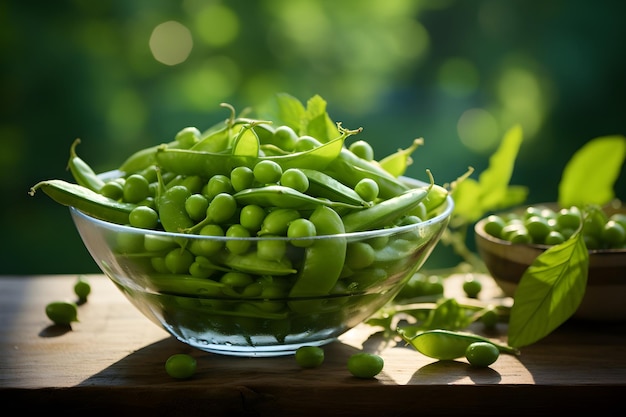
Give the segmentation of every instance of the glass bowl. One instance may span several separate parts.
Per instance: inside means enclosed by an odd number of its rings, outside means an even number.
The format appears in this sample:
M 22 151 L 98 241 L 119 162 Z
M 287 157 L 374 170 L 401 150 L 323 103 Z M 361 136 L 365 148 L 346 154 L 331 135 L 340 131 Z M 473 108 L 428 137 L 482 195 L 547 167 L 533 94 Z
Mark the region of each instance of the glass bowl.
M 397 294 L 410 277 L 420 269 L 435 247 L 448 223 L 453 207 L 453 200 L 449 195 L 437 215 L 423 222 L 371 231 L 312 237 L 311 246 L 297 245 L 286 237 L 224 237 L 174 233 L 136 228 L 98 220 L 70 206 L 70 213 L 81 238 L 98 266 L 143 315 L 181 341 L 202 351 L 237 356 L 275 356 L 292 354 L 300 345 L 325 345 L 371 316 Z M 193 253 L 199 246 L 209 251 L 195 257 L 195 274 L 165 272 L 169 254 Z M 259 245 L 284 247 L 284 256 L 276 260 L 262 260 L 255 253 Z M 249 248 L 235 256 L 229 250 L 232 245 Z M 319 273 L 312 277 L 310 273 L 311 261 Z M 410 184 L 423 185 L 420 181 L 407 179 Z M 308 281 L 301 282 L 303 274 Z

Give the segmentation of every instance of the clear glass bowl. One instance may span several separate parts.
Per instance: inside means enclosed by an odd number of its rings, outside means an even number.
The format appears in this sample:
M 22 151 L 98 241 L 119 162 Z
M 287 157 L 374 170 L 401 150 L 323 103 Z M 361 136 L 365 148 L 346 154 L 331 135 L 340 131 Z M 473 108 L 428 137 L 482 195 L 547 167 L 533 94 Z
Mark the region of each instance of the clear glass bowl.
M 340 239 L 347 243 L 347 257 L 338 278 L 319 276 L 320 281 L 333 279 L 331 291 L 316 291 L 290 296 L 290 291 L 301 273 L 307 248 L 292 246 L 287 238 L 278 237 L 266 238 L 261 237 L 241 238 L 190 235 L 140 229 L 99 220 L 70 207 L 71 216 L 84 243 L 98 266 L 141 313 L 182 342 L 204 351 L 228 355 L 249 356 L 274 356 L 292 354 L 300 345 L 324 345 L 365 320 L 395 296 L 406 282 L 424 263 L 441 237 L 453 208 L 453 200 L 449 197 L 437 217 L 419 223 L 381 230 L 314 237 L 314 243 Z M 227 252 L 226 243 L 235 240 L 249 244 L 252 251 L 261 240 L 277 240 L 288 246 L 285 257 L 274 270 L 266 268 L 263 272 L 249 272 L 247 268 L 222 262 Z M 167 253 L 196 245 L 199 241 L 222 248 L 203 266 L 212 270 L 209 277 L 200 278 L 185 274 L 168 274 L 159 271 Z M 363 249 L 363 243 L 374 249 L 374 262 L 353 262 L 351 249 Z M 241 273 L 231 273 L 228 280 L 223 276 L 233 269 L 239 269 Z M 326 259 L 329 264 L 338 260 Z

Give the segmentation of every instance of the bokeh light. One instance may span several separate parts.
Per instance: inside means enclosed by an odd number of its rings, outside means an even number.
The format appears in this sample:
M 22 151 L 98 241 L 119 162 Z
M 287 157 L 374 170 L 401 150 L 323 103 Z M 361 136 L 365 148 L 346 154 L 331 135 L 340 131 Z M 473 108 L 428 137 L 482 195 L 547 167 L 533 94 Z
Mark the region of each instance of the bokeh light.
M 114 169 L 130 152 L 173 139 L 179 130 L 190 125 L 205 129 L 226 116 L 220 102 L 232 103 L 237 110 L 269 103 L 277 92 L 288 92 L 304 101 L 317 93 L 327 100 L 330 113 L 348 128 L 364 127 L 363 138 L 371 142 L 379 158 L 422 136 L 425 140 L 408 172 L 419 177 L 428 167 L 439 182 L 453 181 L 470 166 L 481 172 L 506 130 L 516 123 L 523 127 L 524 137 L 513 181 L 530 186 L 529 202 L 553 199 L 554 186 L 536 178 L 557 178 L 570 155 L 595 136 L 626 133 L 623 93 L 626 89 L 626 56 L 620 41 L 626 34 L 623 18 L 626 2 L 611 1 L 594 8 L 585 0 L 526 2 L 508 2 L 497 0 L 389 0 L 382 2 L 354 0 L 259 0 L 254 2 L 137 0 L 42 2 L 3 2 L 0 17 L 0 51 L 4 59 L 0 72 L 0 171 L 10 180 L 2 182 L 0 192 L 10 201 L 0 207 L 0 227 L 10 239 L 0 239 L 5 273 L 62 273 L 97 272 L 65 210 L 43 196 L 29 197 L 27 191 L 35 182 L 50 178 L 71 179 L 65 167 L 72 140 L 81 137 L 80 155 L 97 170 Z M 623 174 L 615 188 L 623 199 L 626 186 Z M 53 239 L 63 235 L 63 246 Z
M 167 21 L 155 27 L 150 37 L 149 45 L 155 59 L 160 62 L 167 65 L 176 65 L 185 61 L 188 57 L 193 47 L 193 41 L 190 30 L 180 23 L 175 21 Z
M 485 153 L 497 147 L 500 137 L 500 131 L 497 120 L 489 111 L 479 108 L 473 108 L 465 111 L 458 120 L 457 127 L 458 134 L 462 143 L 468 148 L 478 153 Z

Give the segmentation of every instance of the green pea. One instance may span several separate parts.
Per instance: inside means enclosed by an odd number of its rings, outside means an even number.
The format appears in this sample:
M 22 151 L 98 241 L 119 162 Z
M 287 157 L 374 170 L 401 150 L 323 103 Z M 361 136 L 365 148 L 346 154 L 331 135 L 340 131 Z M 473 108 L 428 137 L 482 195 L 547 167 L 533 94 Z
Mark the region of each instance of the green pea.
M 253 279 L 252 279 L 251 275 L 243 272 L 234 271 L 230 271 L 223 274 L 220 279 L 220 283 L 221 283 L 234 288 L 243 288 L 253 283 Z
M 190 218 L 196 221 L 200 221 L 206 216 L 206 212 L 208 208 L 209 204 L 208 200 L 204 195 L 196 193 L 189 196 L 185 201 L 185 207 L 186 211 Z
M 187 273 L 189 270 L 189 268 L 194 261 L 194 256 L 189 250 L 181 248 L 177 248 L 172 250 L 166 254 L 165 259 L 165 264 L 167 268 L 170 272 L 174 274 L 178 274 Z
M 564 242 L 565 240 L 565 236 L 560 232 L 555 230 L 551 230 L 545 238 L 544 240 L 544 244 L 549 245 L 556 245 Z M 570 236 L 573 232 L 573 229 L 569 229 L 570 232 Z
M 305 173 L 302 170 L 294 168 L 290 168 L 282 173 L 280 180 L 280 184 L 284 186 L 289 187 L 298 191 L 303 192 L 307 191 L 309 187 L 309 180 Z
M 254 181 L 254 174 L 251 168 L 244 166 L 238 166 L 233 169 L 230 174 L 230 179 L 233 190 L 237 192 L 251 187 Z
M 262 184 L 278 183 L 283 173 L 281 166 L 276 162 L 272 160 L 261 160 L 254 166 L 253 171 L 254 179 L 258 182 Z
M 371 265 L 375 260 L 375 251 L 368 243 L 362 242 L 352 242 L 347 245 L 346 257 L 345 261 L 347 266 L 354 270 L 362 269 L 367 267 Z
M 379 191 L 379 187 L 377 182 L 370 178 L 363 178 L 355 185 L 354 190 L 363 200 L 368 201 L 374 201 L 378 197 Z
M 324 361 L 324 351 L 321 347 L 315 346 L 301 346 L 296 350 L 295 355 L 295 359 L 299 366 L 303 368 L 316 368 L 322 365 Z
M 372 146 L 366 141 L 362 140 L 358 140 L 350 144 L 348 149 L 352 152 L 358 157 L 367 161 L 372 161 L 374 158 L 374 152 Z
M 373 378 L 381 372 L 384 366 L 384 362 L 383 358 L 375 354 L 364 352 L 360 352 L 350 356 L 347 363 L 347 368 L 352 375 L 358 378 L 368 379 Z
M 129 214 L 129 222 L 131 226 L 140 228 L 145 229 L 156 229 L 158 225 L 159 220 L 159 216 L 156 210 L 148 206 L 142 205 L 137 205 Z
M 233 187 L 230 179 L 227 175 L 218 174 L 211 177 L 207 183 L 203 188 L 202 193 L 209 201 L 213 199 L 217 194 L 224 193 L 233 193 Z
M 290 223 L 295 220 L 301 218 L 300 212 L 296 209 L 284 208 L 276 208 L 268 213 L 264 219 L 259 232 L 258 233 L 259 236 L 268 235 L 282 236 L 286 235 Z
M 282 125 L 277 127 L 273 132 L 272 143 L 286 151 L 290 151 L 294 149 L 295 145 L 298 140 L 298 136 L 294 130 L 290 127 L 286 125 Z
M 55 301 L 47 304 L 45 308 L 45 312 L 48 318 L 57 325 L 62 325 L 66 326 L 78 321 L 77 314 L 77 306 L 75 303 L 62 301 Z
M 214 197 L 209 204 L 206 213 L 208 219 L 215 223 L 223 223 L 230 219 L 235 215 L 237 207 L 237 202 L 231 194 L 225 193 L 220 193 Z
M 287 232 L 287 236 L 291 239 L 291 245 L 298 247 L 307 247 L 313 245 L 313 239 L 304 239 L 302 238 L 313 237 L 317 234 L 315 225 L 308 219 L 303 218 L 299 218 L 290 222 L 288 226 Z
M 570 208 L 563 208 L 558 211 L 556 219 L 558 230 L 565 229 L 570 229 L 575 230 L 579 228 L 581 224 L 582 220 L 582 216 L 579 209 L 574 206 Z
M 165 369 L 168 375 L 174 378 L 179 379 L 187 379 L 191 377 L 195 374 L 197 367 L 197 363 L 196 359 L 191 356 L 187 354 L 174 354 L 168 358 L 165 364 Z
M 99 192 L 104 196 L 114 200 L 118 200 L 122 198 L 124 193 L 123 186 L 120 182 L 116 181 L 107 181 L 102 187 Z
M 79 276 L 74 286 L 74 292 L 77 296 L 80 302 L 84 302 L 87 300 L 88 296 L 91 292 L 91 285 L 81 276 Z
M 470 364 L 475 367 L 487 367 L 494 363 L 498 358 L 500 354 L 500 350 L 494 344 L 487 342 L 480 341 L 469 344 L 464 355 Z
M 215 239 L 193 239 L 189 249 L 193 254 L 210 257 L 218 252 L 223 248 L 225 244 L 223 240 Z M 221 237 L 225 236 L 225 233 L 221 226 L 214 224 L 209 224 L 202 227 L 199 232 L 199 235 L 213 237 Z
M 526 219 L 524 225 L 534 243 L 540 243 L 544 242 L 546 238 L 552 229 L 548 222 L 548 219 L 535 215 Z
M 602 240 L 610 247 L 620 247 L 626 240 L 626 231 L 624 227 L 618 222 L 613 220 L 609 220 L 604 226 L 602 232 Z
M 499 321 L 499 317 L 497 311 L 495 307 L 491 305 L 482 310 L 482 314 L 480 316 L 480 322 L 488 329 L 494 329 Z
M 308 135 L 304 135 L 299 137 L 295 144 L 294 148 L 295 152 L 302 152 L 309 151 L 323 145 L 315 138 Z
M 482 289 L 482 283 L 476 278 L 472 275 L 466 275 L 463 282 L 462 287 L 466 295 L 470 298 L 477 298 L 479 294 Z
M 286 249 L 287 244 L 285 240 L 271 239 L 266 240 L 262 240 L 257 243 L 257 254 L 260 259 L 275 261 L 279 261 L 285 256 L 287 248 Z
M 146 234 L 144 237 L 144 246 L 146 251 L 151 252 L 159 252 L 168 251 L 173 248 L 177 246 L 177 245 L 174 239 L 168 236 L 157 235 L 153 234 Z
M 266 215 L 265 209 L 258 205 L 252 204 L 248 204 L 241 208 L 239 221 L 241 225 L 247 229 L 252 233 L 256 233 L 260 230 L 262 223 Z
M 229 240 L 226 242 L 226 246 L 229 251 L 234 254 L 242 254 L 247 252 L 251 244 L 251 241 L 246 239 L 235 239 L 233 240 Z M 229 227 L 226 232 L 226 237 L 242 238 L 246 238 L 250 237 L 250 232 L 246 228 L 239 224 L 234 224 Z
M 139 174 L 131 174 L 126 180 L 123 187 L 123 197 L 124 201 L 131 203 L 137 203 L 147 198 L 150 194 L 150 189 L 149 184 L 145 177 Z

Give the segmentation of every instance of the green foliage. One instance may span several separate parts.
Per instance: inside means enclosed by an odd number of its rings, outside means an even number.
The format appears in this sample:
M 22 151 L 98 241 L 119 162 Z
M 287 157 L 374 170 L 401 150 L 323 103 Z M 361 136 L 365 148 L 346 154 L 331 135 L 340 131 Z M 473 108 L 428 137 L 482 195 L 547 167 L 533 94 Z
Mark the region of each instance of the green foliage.
M 478 220 L 488 212 L 505 208 L 520 204 L 525 201 L 528 191 L 526 187 L 509 185 L 518 153 L 523 140 L 522 126 L 516 125 L 506 132 L 497 150 L 489 159 L 489 167 L 479 175 L 478 181 L 468 177 L 458 182 L 452 190 L 452 195 L 455 202 L 455 209 L 451 223 L 453 227 L 474 222 Z
M 539 256 L 524 273 L 514 295 L 514 304 L 511 310 L 509 322 L 509 344 L 516 347 L 522 347 L 534 343 L 549 334 L 574 314 L 583 298 L 586 289 L 589 259 L 587 249 L 580 231 L 562 244 L 551 247 Z
M 590 141 L 575 153 L 565 167 L 559 186 L 559 192 L 558 201 L 561 207 L 569 207 L 573 205 L 595 204 L 602 205 L 611 201 L 615 197 L 614 185 L 619 175 L 626 156 L 626 137 L 619 135 L 597 137 Z

